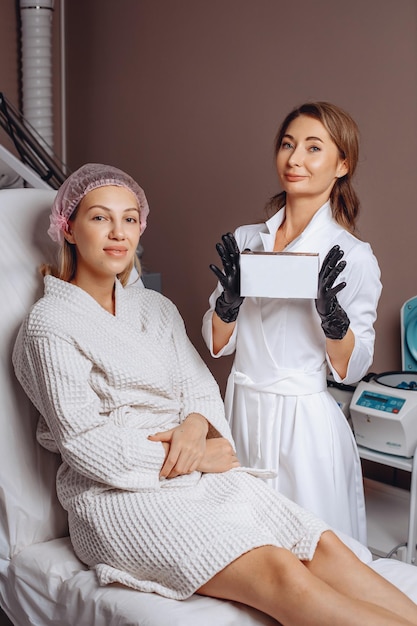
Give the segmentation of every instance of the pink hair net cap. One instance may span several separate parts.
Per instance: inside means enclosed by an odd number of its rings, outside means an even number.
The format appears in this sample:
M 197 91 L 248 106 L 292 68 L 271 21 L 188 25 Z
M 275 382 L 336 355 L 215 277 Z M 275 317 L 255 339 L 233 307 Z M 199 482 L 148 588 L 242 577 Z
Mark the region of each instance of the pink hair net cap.
M 53 241 L 62 244 L 64 240 L 64 234 L 68 229 L 68 222 L 71 216 L 83 198 L 92 190 L 105 186 L 119 186 L 124 187 L 131 191 L 137 200 L 140 214 L 140 229 L 142 234 L 146 227 L 149 208 L 145 194 L 143 190 L 130 175 L 115 167 L 96 163 L 90 163 L 82 166 L 68 177 L 61 186 L 58 191 L 52 206 L 48 234 Z

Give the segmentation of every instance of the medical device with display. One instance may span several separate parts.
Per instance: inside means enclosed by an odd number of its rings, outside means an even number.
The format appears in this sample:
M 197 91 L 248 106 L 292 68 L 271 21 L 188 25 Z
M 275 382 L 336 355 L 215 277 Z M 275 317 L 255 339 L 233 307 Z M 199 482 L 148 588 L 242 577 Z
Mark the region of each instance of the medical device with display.
M 388 372 L 375 377 L 368 381 L 362 381 L 358 384 L 351 401 L 350 411 L 355 437 L 358 444 L 365 447 L 385 453 L 406 457 L 413 457 L 417 444 L 417 372 L 402 372 Z

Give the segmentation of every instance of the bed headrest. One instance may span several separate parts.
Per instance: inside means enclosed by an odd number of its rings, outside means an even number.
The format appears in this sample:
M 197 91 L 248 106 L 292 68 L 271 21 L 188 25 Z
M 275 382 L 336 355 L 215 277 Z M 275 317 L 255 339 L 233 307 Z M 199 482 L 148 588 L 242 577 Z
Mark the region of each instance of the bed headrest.
M 53 262 L 56 254 L 56 247 L 46 234 L 49 223 L 49 211 L 56 193 L 54 190 L 28 189 L 0 190 L 0 214 L 2 238 L 2 252 L 0 256 L 0 272 L 2 288 L 0 294 L 0 449 L 0 557 L 9 558 L 28 545 L 66 535 L 68 531 L 66 514 L 59 505 L 55 490 L 55 477 L 60 458 L 43 449 L 37 442 L 35 436 L 38 414 L 26 397 L 14 375 L 11 360 L 13 346 L 20 323 L 32 304 L 42 295 L 43 283 L 37 267 L 43 262 Z

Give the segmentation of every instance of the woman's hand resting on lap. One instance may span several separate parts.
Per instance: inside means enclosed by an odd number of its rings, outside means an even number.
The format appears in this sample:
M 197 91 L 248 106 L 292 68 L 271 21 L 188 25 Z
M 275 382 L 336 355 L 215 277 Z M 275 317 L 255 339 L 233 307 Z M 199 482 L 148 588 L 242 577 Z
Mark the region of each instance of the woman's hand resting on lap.
M 171 478 L 196 471 L 208 473 L 217 473 L 226 471 L 240 465 L 235 453 L 229 441 L 223 438 L 207 439 L 208 427 L 208 422 L 202 415 L 195 413 L 188 415 L 183 423 L 175 428 L 148 436 L 151 441 L 159 442 L 163 444 L 166 454 L 165 460 L 160 473 L 160 477 Z
M 208 421 L 201 415 L 196 413 L 192 413 L 178 426 L 172 429 L 149 436 L 150 441 L 158 441 L 162 442 L 167 453 L 160 474 L 161 477 L 170 478 L 184 474 L 189 474 L 197 469 L 204 455 L 206 446 L 206 440 L 208 429 Z
M 231 444 L 227 439 L 220 437 L 216 438 L 206 440 L 206 451 L 202 460 L 197 469 L 204 473 L 221 473 L 240 466 L 240 464 L 235 452 Z

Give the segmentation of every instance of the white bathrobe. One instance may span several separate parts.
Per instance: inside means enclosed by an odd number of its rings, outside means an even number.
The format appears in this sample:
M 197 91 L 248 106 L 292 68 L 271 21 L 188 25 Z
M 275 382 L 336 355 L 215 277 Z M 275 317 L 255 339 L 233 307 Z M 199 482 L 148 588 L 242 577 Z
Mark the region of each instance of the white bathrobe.
M 331 370 L 337 382 L 354 383 L 363 377 L 372 363 L 374 340 L 374 324 L 381 288 L 379 267 L 369 245 L 355 238 L 332 219 L 330 206 L 327 202 L 315 215 L 303 233 L 285 249 L 289 252 L 319 253 L 320 265 L 333 245 L 340 244 L 347 264 L 337 281 L 346 281 L 346 287 L 336 296 L 349 317 L 355 341 L 346 376 L 342 382 L 326 354 L 325 338 L 313 300 L 252 298 L 246 297 L 241 307 L 234 331 L 228 343 L 216 356 L 212 352 L 212 317 L 216 300 L 221 291 L 220 284 L 210 297 L 210 308 L 203 318 L 203 335 L 212 355 L 218 357 L 235 352 L 235 359 L 228 381 L 225 399 L 226 413 L 241 462 L 252 467 L 274 469 L 278 475 L 269 481 L 276 489 L 302 506 L 310 510 L 336 528 L 366 544 L 366 518 L 360 461 L 355 441 L 345 416 L 327 390 L 327 368 Z M 285 207 L 265 223 L 239 227 L 235 235 L 240 250 L 273 251 L 276 232 L 285 216 Z
M 116 315 L 111 315 L 82 289 L 47 275 L 45 279 L 45 295 L 32 309 L 21 328 L 15 345 L 13 360 L 17 376 L 26 392 L 41 414 L 38 431 L 38 439 L 45 447 L 61 454 L 62 462 L 57 477 L 57 494 L 64 508 L 68 511 L 71 539 L 77 556 L 96 571 L 101 584 L 117 582 L 142 591 L 156 592 L 174 599 L 186 598 L 231 562 L 255 546 L 272 545 L 285 547 L 302 559 L 311 559 L 325 524 L 268 488 L 263 481 L 241 468 L 218 474 L 203 474 L 197 472 L 171 479 L 160 479 L 159 473 L 165 457 L 163 444 L 149 440 L 148 435 L 177 426 L 193 411 L 203 414 L 218 434 L 231 440 L 218 387 L 204 363 L 187 338 L 181 317 L 173 304 L 157 292 L 134 286 L 124 288 L 116 281 Z

